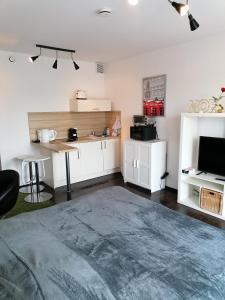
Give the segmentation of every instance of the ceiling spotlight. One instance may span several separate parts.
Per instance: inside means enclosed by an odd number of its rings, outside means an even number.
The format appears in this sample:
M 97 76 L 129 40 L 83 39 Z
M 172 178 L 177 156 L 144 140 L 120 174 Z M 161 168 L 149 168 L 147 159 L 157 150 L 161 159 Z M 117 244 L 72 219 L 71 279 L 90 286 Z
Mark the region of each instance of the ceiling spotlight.
M 188 14 L 189 21 L 190 23 L 190 27 L 191 31 L 194 31 L 199 28 L 200 25 L 199 24 L 193 17 L 191 14 Z
M 77 62 L 73 61 L 74 66 L 76 70 L 79 70 L 81 68 L 75 63 Z
M 75 70 L 79 70 L 80 68 L 78 64 L 74 61 L 73 57 L 73 53 L 71 51 L 71 58 L 73 62 Z
M 128 0 L 128 3 L 133 6 L 137 5 L 139 1 L 140 0 Z
M 189 10 L 188 0 L 186 0 L 186 4 L 178 3 L 171 0 L 168 0 L 171 4 L 182 17 L 188 13 L 189 23 L 190 21 L 190 27 L 191 31 L 194 31 L 199 28 L 200 25 L 199 24 L 193 17 L 190 13 Z
M 186 2 L 186 4 L 179 3 L 169 0 L 168 0 L 171 4 L 181 16 L 183 16 L 187 14 L 189 10 L 189 6 Z
M 36 56 L 30 57 L 29 56 L 29 60 L 32 64 L 40 55 L 41 57 L 41 47 L 40 49 L 40 54 Z
M 57 69 L 57 62 L 58 56 L 58 52 L 56 50 L 56 59 L 52 67 L 53 69 Z

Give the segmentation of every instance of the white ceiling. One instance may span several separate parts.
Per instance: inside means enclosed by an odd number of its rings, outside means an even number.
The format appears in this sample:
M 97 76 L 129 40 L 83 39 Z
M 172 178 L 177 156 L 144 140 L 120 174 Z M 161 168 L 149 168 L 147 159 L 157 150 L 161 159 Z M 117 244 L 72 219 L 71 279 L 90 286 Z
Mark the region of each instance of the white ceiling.
M 192 15 L 197 19 L 200 24 L 200 28 L 194 32 L 190 31 L 187 17 L 180 17 L 167 0 L 139 0 L 139 6 L 130 6 L 127 0 L 0 0 L 0 50 L 7 50 L 35 54 L 39 51 L 35 47 L 36 43 L 73 49 L 77 50 L 76 58 L 80 60 L 99 61 L 105 62 L 128 57 L 141 53 L 205 37 L 209 35 L 225 32 L 225 0 L 189 0 Z M 110 7 L 114 13 L 109 17 L 100 17 L 95 14 L 96 10 L 100 9 L 106 7 Z

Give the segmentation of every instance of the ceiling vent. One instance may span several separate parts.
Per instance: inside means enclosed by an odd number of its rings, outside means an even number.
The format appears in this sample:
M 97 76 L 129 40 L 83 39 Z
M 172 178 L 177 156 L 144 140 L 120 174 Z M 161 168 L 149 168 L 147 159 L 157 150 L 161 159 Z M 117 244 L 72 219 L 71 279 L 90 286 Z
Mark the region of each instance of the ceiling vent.
M 97 71 L 97 73 L 103 74 L 104 72 L 104 64 L 102 63 L 96 63 Z
M 107 16 L 111 16 L 112 12 L 113 11 L 109 8 L 105 8 L 101 9 L 97 11 L 97 15 L 107 17 Z

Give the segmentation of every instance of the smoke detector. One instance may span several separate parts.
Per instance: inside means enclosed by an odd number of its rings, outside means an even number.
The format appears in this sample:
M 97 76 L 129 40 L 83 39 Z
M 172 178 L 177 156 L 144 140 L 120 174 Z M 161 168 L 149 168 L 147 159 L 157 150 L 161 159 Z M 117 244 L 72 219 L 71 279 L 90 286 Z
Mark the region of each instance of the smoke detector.
M 112 14 L 112 10 L 109 8 L 104 8 L 102 9 L 101 9 L 97 11 L 97 15 L 106 17 L 111 15 Z

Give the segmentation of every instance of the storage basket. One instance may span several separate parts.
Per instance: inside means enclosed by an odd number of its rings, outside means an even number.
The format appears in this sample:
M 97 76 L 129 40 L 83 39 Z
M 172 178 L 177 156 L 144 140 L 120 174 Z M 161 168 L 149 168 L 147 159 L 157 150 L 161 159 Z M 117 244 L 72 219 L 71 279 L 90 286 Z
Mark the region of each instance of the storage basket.
M 200 206 L 201 208 L 211 212 L 214 213 L 222 215 L 223 199 L 223 194 L 219 192 L 212 190 L 207 189 L 205 188 L 201 188 L 200 199 Z

